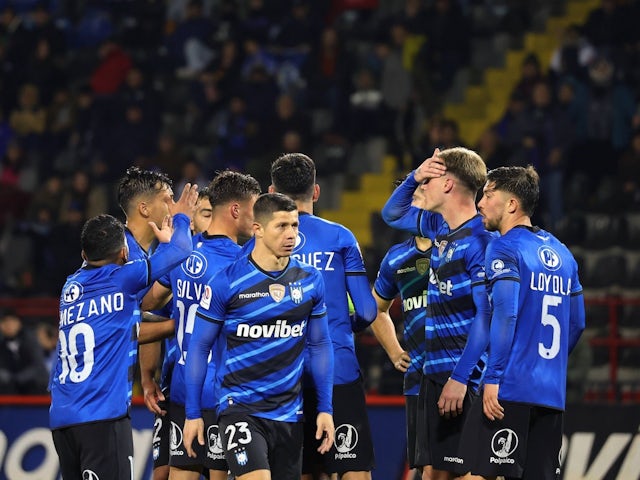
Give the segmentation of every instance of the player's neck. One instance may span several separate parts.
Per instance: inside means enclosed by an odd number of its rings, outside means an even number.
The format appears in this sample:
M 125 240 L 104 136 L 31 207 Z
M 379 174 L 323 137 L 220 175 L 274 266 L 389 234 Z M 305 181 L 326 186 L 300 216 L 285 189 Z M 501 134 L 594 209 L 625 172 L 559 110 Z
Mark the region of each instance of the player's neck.
M 156 237 L 153 232 L 146 219 L 140 218 L 134 218 L 132 219 L 127 219 L 126 225 L 139 245 L 146 251 L 148 251 L 152 243 Z
M 227 236 L 237 244 L 238 233 L 236 228 L 234 224 L 229 224 L 223 220 L 219 220 L 214 217 L 206 231 L 207 235 L 211 236 L 218 235 Z
M 269 249 L 260 242 L 257 241 L 251 254 L 251 257 L 256 264 L 264 271 L 271 272 L 281 271 L 285 269 L 289 263 L 290 257 L 288 256 L 281 257 L 277 256 Z
M 310 200 L 298 200 L 296 201 L 297 209 L 299 213 L 304 213 L 313 214 L 313 203 L 314 203 L 312 199 L 308 199 Z
M 432 244 L 431 240 L 427 238 L 416 236 L 415 238 L 417 249 L 423 252 L 430 248 Z
M 449 226 L 450 230 L 454 230 L 478 214 L 474 200 L 465 198 L 460 201 L 449 202 L 441 211 L 442 216 Z
M 530 217 L 523 215 L 519 215 L 512 218 L 508 218 L 504 220 L 499 230 L 501 235 L 505 235 L 509 231 L 514 228 L 518 226 L 522 226 L 531 227 L 533 226 Z

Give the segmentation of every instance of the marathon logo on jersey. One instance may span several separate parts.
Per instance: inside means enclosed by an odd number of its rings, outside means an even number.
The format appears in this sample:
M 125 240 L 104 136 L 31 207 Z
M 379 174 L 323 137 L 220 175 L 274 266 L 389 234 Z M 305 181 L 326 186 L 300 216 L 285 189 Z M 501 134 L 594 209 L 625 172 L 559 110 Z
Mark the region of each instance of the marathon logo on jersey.
M 306 324 L 306 321 L 303 321 L 299 324 L 293 325 L 289 325 L 286 320 L 277 320 L 275 324 L 258 324 L 254 325 L 244 324 L 238 324 L 236 332 L 236 336 L 243 338 L 252 338 L 256 339 L 261 338 L 280 338 L 303 337 Z
M 200 302 L 200 306 L 205 309 L 209 309 L 211 301 L 212 295 L 212 290 L 210 286 L 211 285 L 205 285 L 205 286 Z
M 351 453 L 353 449 L 357 446 L 358 440 L 358 433 L 355 427 L 350 424 L 342 424 L 336 428 L 334 438 L 334 444 L 337 451 L 335 455 L 335 459 L 352 459 L 357 457 L 356 453 Z
M 78 300 L 82 297 L 83 293 L 83 287 L 79 282 L 72 281 L 67 284 L 64 290 L 62 297 L 62 302 L 66 304 L 72 303 Z
M 202 277 L 206 271 L 208 263 L 206 257 L 202 253 L 194 250 L 191 254 L 181 265 L 182 270 L 189 276 L 195 279 Z
M 299 304 L 302 302 L 303 298 L 303 289 L 302 285 L 298 282 L 294 282 L 296 283 L 291 283 L 289 284 L 290 294 L 291 299 L 294 303 Z
M 169 447 L 171 456 L 180 456 L 185 455 L 183 451 L 179 449 L 182 444 L 183 440 L 183 436 L 181 428 L 174 422 L 172 421 L 170 425 Z
M 219 433 L 219 429 L 217 425 L 211 425 L 207 430 L 208 449 L 207 453 L 207 457 L 214 460 L 219 460 L 224 459 L 224 454 L 222 444 L 222 439 Z
M 491 448 L 494 455 L 489 459 L 490 463 L 499 464 L 514 464 L 515 460 L 511 456 L 517 448 L 519 442 L 517 434 L 512 429 L 501 429 L 493 435 Z
M 272 284 L 270 285 L 269 286 L 269 294 L 274 301 L 279 302 L 284 298 L 286 289 L 284 285 L 278 284 Z
M 542 263 L 547 269 L 551 271 L 555 271 L 559 269 L 562 265 L 561 257 L 551 248 L 547 246 L 541 246 L 538 250 L 538 256 Z

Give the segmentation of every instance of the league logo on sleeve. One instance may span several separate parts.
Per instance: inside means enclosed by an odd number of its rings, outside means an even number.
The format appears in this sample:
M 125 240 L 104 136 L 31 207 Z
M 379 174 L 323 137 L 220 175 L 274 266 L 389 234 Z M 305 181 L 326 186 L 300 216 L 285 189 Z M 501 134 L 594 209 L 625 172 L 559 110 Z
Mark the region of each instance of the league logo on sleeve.
M 210 285 L 205 285 L 204 291 L 200 302 L 200 306 L 203 308 L 208 309 L 210 306 L 212 294 L 212 291 Z

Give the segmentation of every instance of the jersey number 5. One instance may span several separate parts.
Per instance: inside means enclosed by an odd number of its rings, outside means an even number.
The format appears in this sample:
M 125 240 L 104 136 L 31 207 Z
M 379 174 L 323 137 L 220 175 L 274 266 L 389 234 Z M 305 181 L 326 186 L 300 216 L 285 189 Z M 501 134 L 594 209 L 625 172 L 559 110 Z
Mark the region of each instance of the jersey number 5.
M 542 309 L 541 322 L 543 326 L 548 326 L 552 328 L 552 340 L 551 344 L 548 348 L 541 342 L 538 343 L 538 352 L 541 357 L 545 359 L 552 359 L 556 357 L 560 350 L 560 341 L 561 327 L 557 318 L 549 312 L 549 308 L 559 306 L 562 302 L 562 297 L 551 295 L 544 295 L 542 305 Z

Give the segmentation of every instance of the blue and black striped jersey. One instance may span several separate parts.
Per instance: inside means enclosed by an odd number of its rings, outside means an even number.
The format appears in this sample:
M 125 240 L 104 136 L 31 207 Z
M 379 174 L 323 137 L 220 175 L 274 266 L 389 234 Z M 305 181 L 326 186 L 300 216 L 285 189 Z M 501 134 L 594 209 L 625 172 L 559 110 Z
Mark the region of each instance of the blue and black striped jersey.
M 417 248 L 415 237 L 392 246 L 382 260 L 374 286 L 376 293 L 383 299 L 392 300 L 399 294 L 401 299 L 404 324 L 404 340 L 411 362 L 404 377 L 404 395 L 418 395 L 419 393 L 426 348 L 425 335 L 425 328 L 427 296 L 427 287 L 431 250 L 422 251 Z
M 291 257 L 285 270 L 272 274 L 262 270 L 246 255 L 218 273 L 207 286 L 197 314 L 197 321 L 207 321 L 222 324 L 222 362 L 217 371 L 217 383 L 219 387 L 219 413 L 239 411 L 263 418 L 288 422 L 298 422 L 303 420 L 301 385 L 308 323 L 318 321 L 327 314 L 324 299 L 324 284 L 320 271 Z

